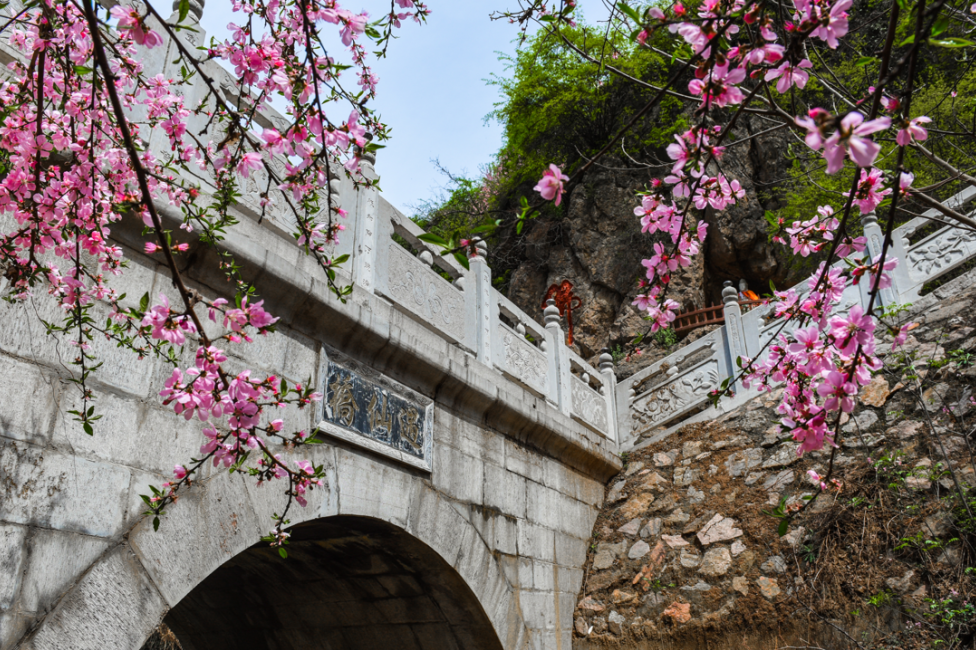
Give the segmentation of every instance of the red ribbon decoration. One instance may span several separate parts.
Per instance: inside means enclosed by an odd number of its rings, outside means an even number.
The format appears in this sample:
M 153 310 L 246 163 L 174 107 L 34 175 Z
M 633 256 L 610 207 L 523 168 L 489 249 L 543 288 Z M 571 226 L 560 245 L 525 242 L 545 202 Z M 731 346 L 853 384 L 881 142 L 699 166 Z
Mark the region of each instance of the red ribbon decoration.
M 579 297 L 572 293 L 573 285 L 570 281 L 566 280 L 559 284 L 554 284 L 549 287 L 542 302 L 542 309 L 546 308 L 548 300 L 553 299 L 555 305 L 559 310 L 560 317 L 566 317 L 568 328 L 567 342 L 568 347 L 573 345 L 573 328 L 572 311 L 581 307 L 582 301 Z

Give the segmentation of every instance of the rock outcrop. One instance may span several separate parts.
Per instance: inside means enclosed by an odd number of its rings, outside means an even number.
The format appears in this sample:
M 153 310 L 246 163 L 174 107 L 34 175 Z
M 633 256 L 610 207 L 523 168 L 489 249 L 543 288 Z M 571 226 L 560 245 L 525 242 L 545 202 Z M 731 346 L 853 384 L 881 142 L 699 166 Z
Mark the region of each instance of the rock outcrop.
M 528 314 L 538 314 L 546 287 L 568 278 L 583 301 L 583 309 L 574 316 L 578 349 L 583 357 L 592 358 L 601 348 L 624 345 L 647 326 L 631 303 L 637 291 L 636 280 L 644 273 L 640 261 L 653 255 L 653 243 L 663 239 L 641 233 L 640 224 L 632 209 L 639 204 L 636 196 L 661 170 L 628 169 L 629 162 L 622 159 L 591 170 L 571 191 L 563 219 L 543 218 L 530 222 L 514 258 L 508 296 Z M 765 134 L 750 140 L 746 138 L 765 129 L 759 121 L 746 118 L 734 133 L 741 145 L 731 144 L 721 163 L 725 174 L 742 182 L 746 197 L 727 211 L 706 215 L 711 230 L 704 252 L 672 279 L 670 296 L 687 309 L 719 303 L 722 281 L 744 279 L 759 290 L 765 290 L 772 279 L 779 287 L 793 279 L 785 257 L 768 239 L 764 212 L 781 206 L 777 195 L 787 167 L 784 136 L 780 133 Z M 660 355 L 649 355 L 637 360 L 623 374 L 630 374 Z

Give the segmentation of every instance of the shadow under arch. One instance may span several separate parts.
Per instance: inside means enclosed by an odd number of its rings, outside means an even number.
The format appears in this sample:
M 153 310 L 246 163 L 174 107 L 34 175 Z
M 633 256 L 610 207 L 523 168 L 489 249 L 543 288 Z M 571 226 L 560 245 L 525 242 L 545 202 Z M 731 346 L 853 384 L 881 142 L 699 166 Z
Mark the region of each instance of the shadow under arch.
M 164 618 L 185 650 L 413 650 L 501 650 L 502 646 L 484 609 L 463 578 L 434 549 L 393 524 L 371 517 L 340 515 L 299 524 L 290 529 L 291 535 L 287 559 L 280 558 L 277 550 L 260 543 L 231 558 L 191 590 Z

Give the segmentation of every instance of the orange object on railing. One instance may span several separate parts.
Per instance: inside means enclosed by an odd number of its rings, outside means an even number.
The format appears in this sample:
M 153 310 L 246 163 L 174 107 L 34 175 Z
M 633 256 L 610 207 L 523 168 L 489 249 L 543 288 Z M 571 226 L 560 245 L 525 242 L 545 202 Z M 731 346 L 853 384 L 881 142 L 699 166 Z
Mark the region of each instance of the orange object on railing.
M 716 324 L 724 324 L 724 306 L 720 304 L 679 313 L 672 325 L 675 334 L 682 334 L 706 326 Z M 763 303 L 761 299 L 753 300 L 740 300 L 739 303 L 745 312 L 750 308 Z

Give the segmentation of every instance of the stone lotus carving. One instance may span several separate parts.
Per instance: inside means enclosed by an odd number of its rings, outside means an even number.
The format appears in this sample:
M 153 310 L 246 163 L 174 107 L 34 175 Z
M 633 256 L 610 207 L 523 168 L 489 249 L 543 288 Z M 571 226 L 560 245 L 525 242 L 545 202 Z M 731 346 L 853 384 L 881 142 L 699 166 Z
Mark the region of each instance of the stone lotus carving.
M 643 425 L 654 425 L 665 421 L 674 414 L 697 402 L 718 384 L 718 371 L 717 362 L 713 361 L 697 369 L 684 375 L 659 388 L 653 390 L 651 394 L 637 401 L 633 406 L 635 418 Z
M 976 233 L 970 231 L 948 228 L 942 234 L 911 250 L 908 255 L 911 270 L 917 272 L 923 277 L 927 277 L 951 266 L 967 257 L 972 251 L 973 245 L 976 240 Z
M 457 340 L 464 340 L 464 299 L 462 293 L 424 265 L 398 244 L 392 242 L 389 248 L 389 291 L 392 298 L 418 315 L 424 320 L 452 335 Z
M 572 409 L 575 414 L 600 431 L 606 433 L 609 429 L 608 425 L 607 406 L 605 398 L 585 384 L 579 379 L 575 377 L 571 378 L 572 389 L 571 393 L 572 399 Z
M 546 393 L 547 385 L 548 363 L 546 356 L 535 348 L 521 337 L 511 333 L 506 332 L 503 338 L 506 369 L 510 374 L 516 377 L 523 383 L 531 387 L 542 394 Z

